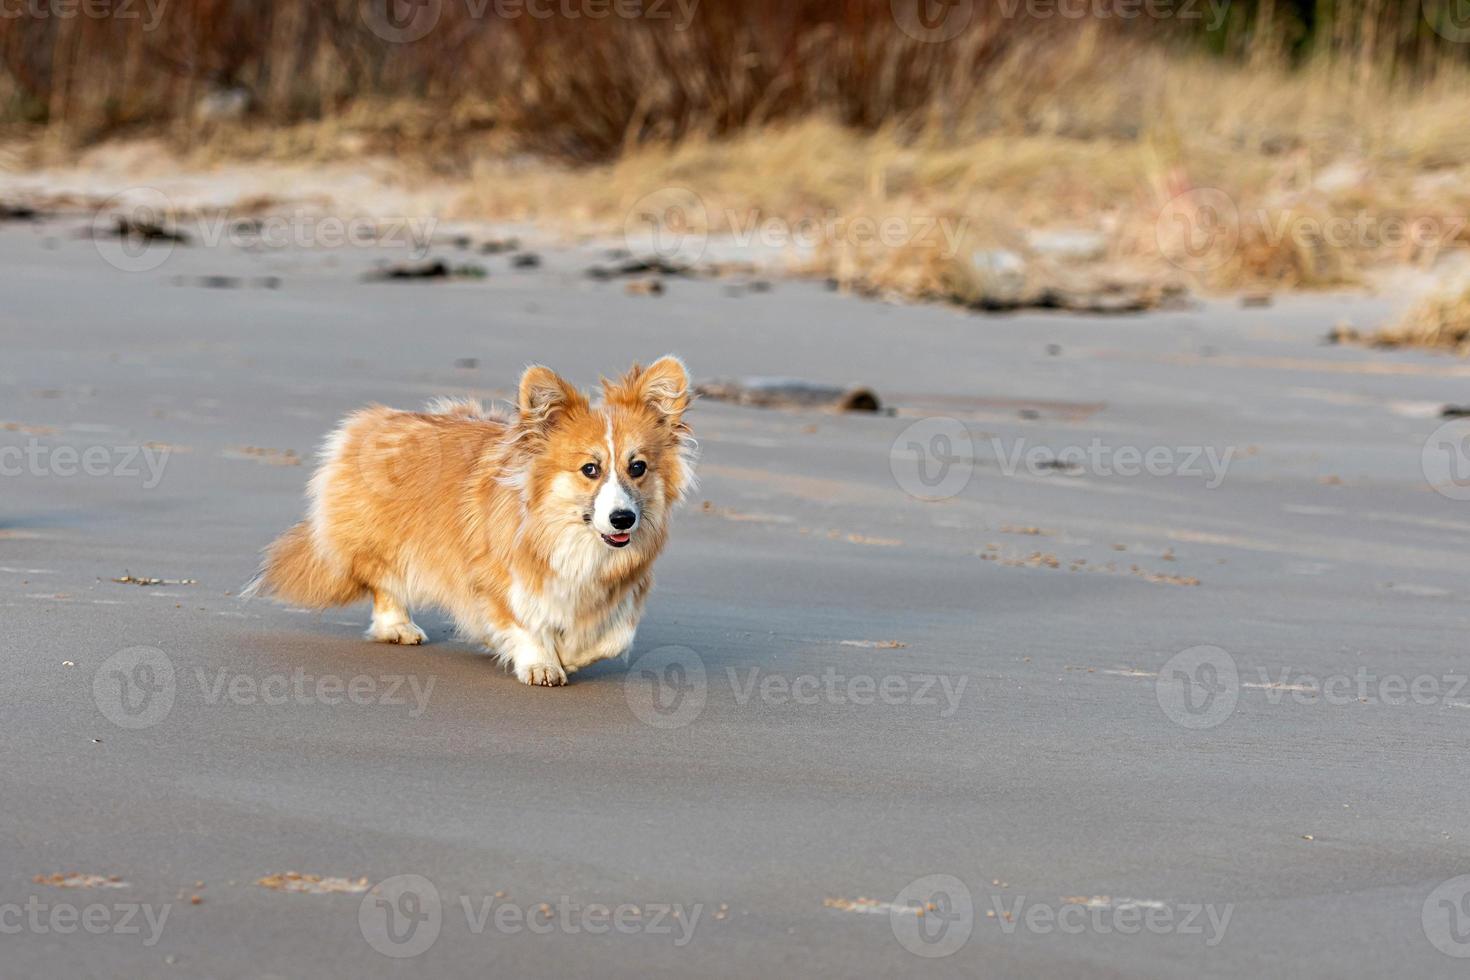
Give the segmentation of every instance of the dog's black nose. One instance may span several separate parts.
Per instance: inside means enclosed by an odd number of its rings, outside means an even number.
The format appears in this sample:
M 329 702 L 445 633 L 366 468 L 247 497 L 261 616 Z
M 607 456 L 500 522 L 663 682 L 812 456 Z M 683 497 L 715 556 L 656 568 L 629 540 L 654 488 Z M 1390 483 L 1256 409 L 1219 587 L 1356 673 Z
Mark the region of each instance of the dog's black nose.
M 609 517 L 610 524 L 617 530 L 622 531 L 632 528 L 637 521 L 637 517 L 635 513 L 629 510 L 619 510 L 611 513 Z

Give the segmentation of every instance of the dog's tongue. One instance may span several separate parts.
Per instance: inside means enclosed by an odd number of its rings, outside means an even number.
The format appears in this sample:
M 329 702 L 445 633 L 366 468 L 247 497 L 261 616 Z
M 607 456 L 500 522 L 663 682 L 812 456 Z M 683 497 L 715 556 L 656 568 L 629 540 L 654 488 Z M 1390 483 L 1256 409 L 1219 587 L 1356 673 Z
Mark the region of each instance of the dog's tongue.
M 609 540 L 615 543 L 620 544 L 626 543 L 631 539 L 631 534 L 627 533 L 620 534 L 608 535 Z

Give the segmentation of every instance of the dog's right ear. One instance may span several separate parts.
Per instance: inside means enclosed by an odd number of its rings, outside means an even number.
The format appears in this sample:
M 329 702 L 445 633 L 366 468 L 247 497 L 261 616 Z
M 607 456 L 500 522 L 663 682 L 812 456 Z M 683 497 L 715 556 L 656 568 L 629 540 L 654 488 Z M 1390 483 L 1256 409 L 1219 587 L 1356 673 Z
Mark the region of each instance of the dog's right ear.
M 542 365 L 532 365 L 525 370 L 519 384 L 518 407 L 522 427 L 547 431 L 554 427 L 568 410 L 579 404 L 586 405 L 584 396 L 552 370 Z

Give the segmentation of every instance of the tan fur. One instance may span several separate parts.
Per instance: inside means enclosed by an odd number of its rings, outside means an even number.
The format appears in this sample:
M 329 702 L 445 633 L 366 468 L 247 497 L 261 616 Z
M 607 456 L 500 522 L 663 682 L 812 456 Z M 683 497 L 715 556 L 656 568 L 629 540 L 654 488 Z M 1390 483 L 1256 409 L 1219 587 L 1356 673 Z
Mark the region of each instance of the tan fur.
M 603 381 L 603 401 L 597 405 L 546 367 L 532 366 L 522 376 L 516 415 L 490 418 L 476 403 L 439 401 L 432 412 L 409 413 L 374 405 L 349 417 L 328 440 L 309 490 L 310 515 L 271 545 L 251 591 L 316 609 L 374 596 L 374 615 L 370 636 L 383 642 L 418 643 L 424 638 L 407 613 L 412 604 L 430 604 L 450 613 L 466 637 L 489 645 L 526 683 L 557 685 L 576 669 L 628 650 L 652 583 L 651 567 L 667 540 L 670 513 L 693 483 L 693 440 L 683 417 L 689 403 L 687 372 L 677 358 L 665 357 L 645 370 L 636 366 L 618 382 Z M 639 516 L 629 544 L 615 550 L 591 522 L 610 500 Z M 642 477 L 631 476 L 634 461 L 647 465 Z M 600 468 L 596 479 L 581 472 L 590 463 Z
M 311 523 L 302 521 L 283 534 L 268 548 L 263 567 L 271 571 L 270 590 L 300 605 L 316 608 L 345 605 L 363 598 L 367 590 L 361 582 L 344 573 L 341 568 L 325 560 L 313 546 Z

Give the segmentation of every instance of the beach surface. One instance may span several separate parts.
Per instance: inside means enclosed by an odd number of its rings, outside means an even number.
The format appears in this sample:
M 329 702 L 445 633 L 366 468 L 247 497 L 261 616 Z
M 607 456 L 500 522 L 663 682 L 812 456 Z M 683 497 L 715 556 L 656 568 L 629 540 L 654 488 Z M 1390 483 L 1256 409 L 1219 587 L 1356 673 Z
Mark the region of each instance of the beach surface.
M 1335 322 L 1378 323 L 1394 297 L 1285 297 L 1262 309 L 1216 300 L 1135 317 L 974 313 L 855 300 L 810 282 L 670 277 L 657 297 L 585 274 L 609 259 L 595 247 L 540 247 L 537 267 L 441 242 L 423 255 L 488 273 L 444 281 L 367 281 L 378 263 L 417 260 L 399 250 L 160 245 L 127 255 L 64 216 L 0 227 L 0 669 L 1 683 L 0 973 L 65 977 L 710 976 L 1463 976 L 1470 947 L 1469 737 L 1470 471 L 1460 472 L 1469 425 L 1440 417 L 1445 406 L 1470 402 L 1470 365 L 1446 356 L 1325 346 Z M 431 643 L 408 649 L 365 642 L 366 607 L 311 613 L 238 598 L 265 544 L 299 518 L 316 448 L 342 415 L 371 401 L 412 409 L 441 394 L 507 399 L 524 365 L 544 362 L 584 386 L 671 351 L 701 380 L 780 376 L 877 392 L 882 413 L 756 408 L 704 398 L 689 415 L 701 446 L 700 487 L 679 515 L 635 649 L 550 691 L 521 686 L 431 609 L 417 615 Z

